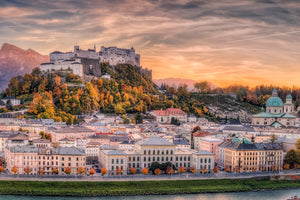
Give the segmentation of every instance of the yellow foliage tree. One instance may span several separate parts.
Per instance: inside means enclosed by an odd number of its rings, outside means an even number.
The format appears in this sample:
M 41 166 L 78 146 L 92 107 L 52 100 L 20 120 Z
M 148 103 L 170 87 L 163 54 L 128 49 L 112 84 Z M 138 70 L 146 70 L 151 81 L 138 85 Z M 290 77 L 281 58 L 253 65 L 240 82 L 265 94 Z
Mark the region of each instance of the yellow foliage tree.
M 196 168 L 192 166 L 190 169 L 190 171 L 194 174 L 195 174 L 197 170 L 196 169 Z
M 58 172 L 57 168 L 53 168 L 52 171 L 53 174 L 57 174 Z
M 77 174 L 81 175 L 85 173 L 85 168 L 81 166 L 80 165 L 77 169 Z
M 285 170 L 286 170 L 290 169 L 290 165 L 287 163 L 285 163 L 283 167 Z
M 103 176 L 108 173 L 107 172 L 107 171 L 105 167 L 102 167 L 101 170 L 102 177 Z
M 122 173 L 122 169 L 119 167 L 117 167 L 116 172 L 117 175 L 120 175 Z
M 141 172 L 145 175 L 148 174 L 148 170 L 145 166 Z
M 18 171 L 18 167 L 17 166 L 13 166 L 11 170 L 15 175 Z
M 68 168 L 67 166 L 64 172 L 66 174 L 70 174 L 71 173 L 71 169 L 68 165 Z
M 185 173 L 186 172 L 186 168 L 182 166 L 181 167 L 180 166 L 178 170 L 179 172 L 180 173 Z
M 92 176 L 92 174 L 93 176 L 96 172 L 94 168 L 91 168 L 88 173 Z
M 32 172 L 32 169 L 28 166 L 27 166 L 23 169 L 24 171 L 27 175 L 31 172 Z
M 136 174 L 136 170 L 132 167 L 131 167 L 130 171 L 130 175 L 131 173 L 132 175 Z
M 215 173 L 218 173 L 219 171 L 218 167 L 216 165 L 213 169 L 214 174 Z

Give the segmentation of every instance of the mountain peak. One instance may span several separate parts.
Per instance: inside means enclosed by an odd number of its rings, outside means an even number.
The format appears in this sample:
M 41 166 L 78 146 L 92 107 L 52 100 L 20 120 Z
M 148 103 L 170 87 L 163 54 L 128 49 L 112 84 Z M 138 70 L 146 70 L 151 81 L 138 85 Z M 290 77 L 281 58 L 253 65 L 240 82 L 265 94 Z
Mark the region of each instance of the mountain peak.
M 1 51 L 16 50 L 24 50 L 14 45 L 7 43 L 3 43 L 2 48 L 1 46 Z

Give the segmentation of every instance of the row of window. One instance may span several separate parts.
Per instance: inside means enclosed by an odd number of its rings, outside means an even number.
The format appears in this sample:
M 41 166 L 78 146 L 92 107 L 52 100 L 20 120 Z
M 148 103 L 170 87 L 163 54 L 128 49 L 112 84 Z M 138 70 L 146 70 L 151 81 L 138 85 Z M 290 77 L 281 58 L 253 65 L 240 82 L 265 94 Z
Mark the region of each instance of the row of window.
M 161 155 L 164 155 L 165 151 L 163 149 L 160 153 L 160 150 L 156 150 L 158 151 L 154 150 L 153 149 L 152 154 L 151 153 L 150 149 L 149 151 L 148 149 L 148 155 L 156 155 L 156 154 L 159 155 L 160 155 L 161 152 Z M 144 155 L 147 155 L 147 151 L 145 149 L 144 151 Z M 166 150 L 166 155 L 168 155 L 169 154 L 169 150 Z M 173 150 L 170 150 L 170 152 L 171 156 L 173 154 Z
M 158 156 L 156 160 L 155 157 L 152 157 L 152 161 L 155 162 L 155 161 L 159 162 L 161 160 L 162 162 L 167 161 L 168 162 L 169 161 L 173 161 L 173 157 L 170 157 L 170 160 L 169 157 L 161 157 L 161 158 L 160 160 L 160 156 L 159 158 Z M 148 157 L 148 163 L 149 162 L 151 162 L 151 157 Z M 147 160 L 146 156 L 145 158 L 144 156 L 144 162 L 146 162 Z

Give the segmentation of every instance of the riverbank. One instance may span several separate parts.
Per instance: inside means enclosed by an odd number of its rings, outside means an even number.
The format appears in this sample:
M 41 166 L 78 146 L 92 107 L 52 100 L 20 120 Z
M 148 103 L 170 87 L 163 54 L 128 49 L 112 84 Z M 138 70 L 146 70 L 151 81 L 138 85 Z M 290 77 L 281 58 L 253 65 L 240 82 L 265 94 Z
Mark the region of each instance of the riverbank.
M 147 195 L 164 194 L 162 195 L 171 194 L 184 194 L 230 192 L 254 191 L 263 190 L 269 190 L 293 188 L 300 188 L 300 181 L 294 181 L 282 180 L 278 181 L 246 179 L 214 179 L 210 180 L 181 180 L 159 181 L 121 181 L 115 182 L 111 181 L 99 182 L 76 182 L 68 181 L 64 182 L 58 181 L 0 181 L 0 194 L 13 195 L 25 195 L 48 196 L 105 196 L 128 195 Z

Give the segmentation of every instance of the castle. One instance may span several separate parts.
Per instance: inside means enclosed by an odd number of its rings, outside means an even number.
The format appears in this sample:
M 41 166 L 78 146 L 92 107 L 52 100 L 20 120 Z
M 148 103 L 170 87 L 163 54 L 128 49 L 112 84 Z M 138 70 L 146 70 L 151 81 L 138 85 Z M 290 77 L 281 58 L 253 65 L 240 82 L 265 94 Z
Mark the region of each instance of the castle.
M 130 64 L 137 67 L 140 73 L 144 73 L 152 79 L 152 70 L 144 69 L 140 66 L 140 54 L 136 54 L 134 48 L 128 49 L 123 49 L 115 47 L 107 47 L 102 46 L 100 52 L 96 52 L 96 48 L 94 45 L 94 49 L 83 50 L 78 47 L 80 46 L 74 46 L 74 52 L 65 52 L 55 51 L 49 54 L 50 59 L 50 63 L 43 63 L 39 66 L 42 72 L 47 72 L 61 70 L 72 70 L 73 73 L 81 77 L 88 75 L 99 77 L 101 77 L 101 63 L 107 63 L 112 66 L 115 66 L 119 64 Z
M 272 96 L 267 100 L 266 105 L 266 113 L 262 107 L 261 113 L 257 114 L 252 117 L 252 125 L 258 125 L 267 126 L 280 127 L 285 126 L 283 127 L 295 126 L 296 118 L 294 115 L 295 114 L 294 107 L 292 100 L 292 97 L 290 93 L 286 96 L 286 103 L 283 103 L 282 98 L 278 97 L 278 93 L 276 89 L 274 89 L 272 93 Z

